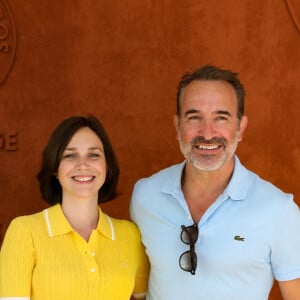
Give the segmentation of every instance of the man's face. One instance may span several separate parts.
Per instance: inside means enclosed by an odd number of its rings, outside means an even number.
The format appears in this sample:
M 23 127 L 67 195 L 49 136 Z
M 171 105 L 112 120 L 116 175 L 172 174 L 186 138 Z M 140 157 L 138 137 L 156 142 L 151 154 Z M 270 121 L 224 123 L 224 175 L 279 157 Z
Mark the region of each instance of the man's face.
M 237 98 L 233 87 L 228 83 L 224 81 L 206 81 L 194 80 L 185 89 L 181 97 L 181 111 L 180 116 L 174 116 L 174 124 L 177 130 L 178 139 L 181 151 L 189 164 L 202 171 L 214 171 L 219 169 L 228 162 L 233 160 L 233 156 L 236 150 L 238 142 L 242 140 L 242 135 L 247 124 L 247 119 L 244 115 L 240 121 L 237 116 Z

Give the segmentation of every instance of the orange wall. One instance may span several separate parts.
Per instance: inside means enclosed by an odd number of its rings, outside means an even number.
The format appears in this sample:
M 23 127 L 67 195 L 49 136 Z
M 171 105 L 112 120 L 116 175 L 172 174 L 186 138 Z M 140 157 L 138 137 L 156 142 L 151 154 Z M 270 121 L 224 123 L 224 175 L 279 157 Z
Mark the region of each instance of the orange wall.
M 41 152 L 53 128 L 64 118 L 71 115 L 91 113 L 100 118 L 106 127 L 120 161 L 121 173 L 119 189 L 122 194 L 117 200 L 104 206 L 105 210 L 114 216 L 127 218 L 130 194 L 135 181 L 173 163 L 181 161 L 171 117 L 175 111 L 175 99 L 177 83 L 182 74 L 203 64 L 210 63 L 237 71 L 247 90 L 246 107 L 249 123 L 246 135 L 238 151 L 241 161 L 251 169 L 286 191 L 292 192 L 300 205 L 299 119 L 300 75 L 300 2 L 296 0 L 207 1 L 199 0 L 143 0 L 84 1 L 78 0 L 50 1 L 46 0 L 0 0 L 0 100 L 0 223 L 2 227 L 2 237 L 9 221 L 15 216 L 35 212 L 46 206 L 40 198 L 35 178 L 40 162 Z M 281 299 L 276 286 L 270 299 Z M 6 3 L 10 10 L 11 16 L 7 13 Z

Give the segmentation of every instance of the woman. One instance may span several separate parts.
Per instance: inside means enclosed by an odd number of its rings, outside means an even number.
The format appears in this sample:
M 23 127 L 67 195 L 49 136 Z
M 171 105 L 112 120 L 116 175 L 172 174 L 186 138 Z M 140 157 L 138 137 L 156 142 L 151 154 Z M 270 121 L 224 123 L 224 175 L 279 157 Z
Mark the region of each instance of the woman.
M 0 254 L 0 299 L 39 300 L 115 300 L 130 299 L 132 294 L 138 298 L 143 298 L 146 291 L 149 266 L 137 227 L 129 221 L 114 219 L 103 213 L 98 204 L 114 199 L 116 195 L 116 189 L 119 173 L 118 163 L 105 130 L 96 118 L 76 116 L 64 120 L 53 132 L 43 153 L 42 165 L 37 177 L 42 196 L 51 207 L 33 215 L 18 217 L 12 221 L 6 233 Z

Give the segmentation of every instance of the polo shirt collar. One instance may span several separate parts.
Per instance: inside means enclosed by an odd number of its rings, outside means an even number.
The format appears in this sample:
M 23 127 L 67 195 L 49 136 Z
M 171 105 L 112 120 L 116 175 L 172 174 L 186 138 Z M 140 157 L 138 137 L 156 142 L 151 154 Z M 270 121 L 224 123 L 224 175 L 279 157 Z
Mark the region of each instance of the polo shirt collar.
M 230 197 L 233 200 L 242 200 L 246 198 L 246 196 L 250 182 L 250 178 L 248 170 L 241 164 L 237 156 L 235 154 L 234 159 L 234 168 L 232 176 L 228 184 L 223 193 L 223 195 L 226 198 Z M 175 171 L 166 181 L 162 189 L 163 193 L 164 192 L 175 196 L 182 193 L 181 184 L 181 179 L 183 170 L 185 166 L 186 162 L 185 161 L 175 166 L 176 167 Z
M 182 192 L 181 187 L 181 181 L 182 173 L 186 163 L 185 164 L 185 161 L 181 163 L 173 166 L 170 168 L 173 168 L 175 170 L 170 173 L 167 174 L 171 176 L 168 176 L 168 177 L 165 182 L 165 183 L 162 188 L 162 192 L 175 196 Z
M 66 234 L 74 231 L 74 230 L 69 223 L 65 216 L 63 212 L 60 204 L 55 205 L 43 211 L 44 215 L 44 219 L 47 232 L 50 237 Z M 111 218 L 104 213 L 102 211 L 99 206 L 99 221 L 96 230 L 106 237 L 112 240 L 116 239 L 115 238 L 115 233 L 113 225 Z
M 113 223 L 110 217 L 104 213 L 102 211 L 99 206 L 99 221 L 97 226 L 97 230 L 103 235 L 108 238 L 112 240 L 115 240 L 115 232 L 114 228 Z
M 246 197 L 247 193 L 250 183 L 251 180 L 249 172 L 240 162 L 240 161 L 236 155 L 234 158 L 234 168 L 232 176 L 228 184 L 223 193 L 224 197 L 229 197 L 233 200 L 244 200 Z

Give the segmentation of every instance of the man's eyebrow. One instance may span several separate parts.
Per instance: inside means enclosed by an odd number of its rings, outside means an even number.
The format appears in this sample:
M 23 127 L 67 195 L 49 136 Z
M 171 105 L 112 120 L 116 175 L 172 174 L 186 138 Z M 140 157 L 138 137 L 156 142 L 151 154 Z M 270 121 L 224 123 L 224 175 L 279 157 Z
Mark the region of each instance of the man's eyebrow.
M 184 117 L 185 117 L 190 114 L 199 113 L 199 110 L 194 109 L 190 109 L 188 110 L 184 113 Z
M 188 110 L 184 113 L 184 117 L 188 116 L 190 114 L 199 113 L 200 111 L 196 109 L 190 109 Z M 215 114 L 232 116 L 232 115 L 229 111 L 223 110 L 217 110 L 215 113 Z
M 230 112 L 228 111 L 223 110 L 220 110 L 216 111 L 216 114 L 218 114 L 232 116 Z

